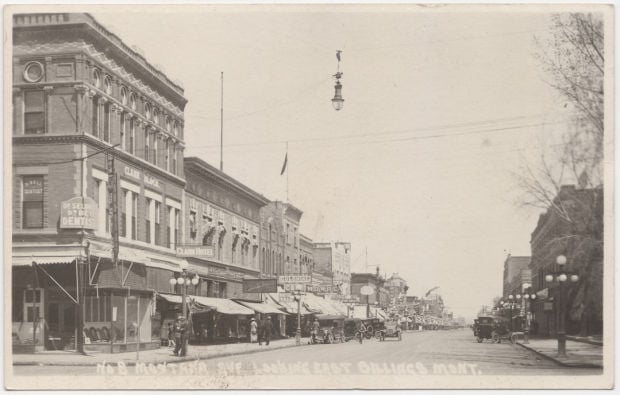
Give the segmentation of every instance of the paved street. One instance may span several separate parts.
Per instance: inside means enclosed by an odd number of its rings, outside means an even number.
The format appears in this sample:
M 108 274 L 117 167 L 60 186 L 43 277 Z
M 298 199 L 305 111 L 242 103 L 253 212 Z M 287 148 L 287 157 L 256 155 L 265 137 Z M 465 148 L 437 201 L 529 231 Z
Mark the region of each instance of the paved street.
M 476 343 L 469 329 L 451 331 L 436 331 L 405 333 L 401 342 L 387 339 L 384 343 L 374 340 L 366 341 L 362 344 L 353 341 L 341 344 L 327 345 L 308 345 L 258 353 L 217 358 L 196 363 L 192 362 L 169 364 L 164 368 L 171 374 L 214 374 L 223 375 L 288 374 L 293 373 L 327 375 L 349 374 L 460 375 L 594 375 L 603 373 L 601 369 L 583 369 L 562 367 L 516 345 L 508 344 Z M 51 375 L 64 374 L 81 375 L 118 374 L 118 367 L 111 367 L 105 372 L 94 367 L 30 366 L 14 366 L 16 375 Z M 156 375 L 165 374 L 162 367 L 139 366 L 126 367 L 127 375 Z

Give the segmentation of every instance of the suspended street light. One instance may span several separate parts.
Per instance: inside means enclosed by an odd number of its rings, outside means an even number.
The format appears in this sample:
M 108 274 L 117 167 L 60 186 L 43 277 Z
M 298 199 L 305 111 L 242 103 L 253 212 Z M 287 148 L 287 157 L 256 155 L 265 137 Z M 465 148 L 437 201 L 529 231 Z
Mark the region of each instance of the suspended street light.
M 338 64 L 337 73 L 333 75 L 336 79 L 335 87 L 335 92 L 334 96 L 332 100 L 332 105 L 336 111 L 340 111 L 343 106 L 344 100 L 342 97 L 342 85 L 340 82 L 340 78 L 342 77 L 343 73 L 339 71 L 339 68 L 341 57 L 340 55 L 342 51 L 338 50 L 336 54 L 338 60 Z

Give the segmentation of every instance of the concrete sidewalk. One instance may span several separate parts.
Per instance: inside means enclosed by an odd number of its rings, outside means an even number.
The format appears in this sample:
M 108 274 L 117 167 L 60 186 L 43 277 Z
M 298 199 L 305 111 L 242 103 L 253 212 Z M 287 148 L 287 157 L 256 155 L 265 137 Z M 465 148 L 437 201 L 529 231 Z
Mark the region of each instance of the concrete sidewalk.
M 595 368 L 603 368 L 603 347 L 599 345 L 575 341 L 566 339 L 566 357 L 559 357 L 557 354 L 557 339 L 529 339 L 529 344 L 524 344 L 521 338 L 516 344 L 517 344 L 561 365 L 566 367 Z
M 264 344 L 260 346 L 256 343 L 244 343 L 213 345 L 189 345 L 187 355 L 183 357 L 174 356 L 172 349 L 167 347 L 139 352 L 139 362 L 148 364 L 168 363 L 208 359 L 235 355 L 248 354 L 291 347 L 295 347 L 295 338 L 284 339 L 271 341 L 269 347 Z M 121 362 L 128 366 L 136 365 L 136 351 L 112 354 L 89 352 L 88 355 L 81 355 L 74 352 L 56 351 L 46 351 L 33 354 L 13 354 L 13 365 L 60 366 L 94 366 L 105 363 L 109 365 L 116 365 Z M 302 338 L 300 346 L 307 346 L 309 338 Z

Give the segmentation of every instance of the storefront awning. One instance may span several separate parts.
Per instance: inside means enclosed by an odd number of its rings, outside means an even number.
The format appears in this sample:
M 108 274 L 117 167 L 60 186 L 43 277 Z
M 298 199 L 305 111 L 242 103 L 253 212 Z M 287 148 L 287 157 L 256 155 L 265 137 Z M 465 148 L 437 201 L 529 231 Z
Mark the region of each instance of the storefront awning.
M 65 264 L 71 263 L 77 258 L 76 256 L 68 257 L 57 256 L 53 257 L 13 257 L 12 262 L 13 266 L 31 266 L 33 262 L 39 265 Z
M 179 271 L 187 266 L 187 260 L 170 255 L 147 251 L 122 245 L 119 250 L 119 261 L 132 262 L 142 264 L 146 266 L 170 270 Z M 112 245 L 95 241 L 91 241 L 90 246 L 90 255 L 93 256 L 111 260 L 113 258 Z
M 286 311 L 290 314 L 298 314 L 298 306 L 297 302 L 293 301 L 284 300 L 280 299 L 279 294 L 273 293 L 275 294 L 265 294 L 275 303 L 284 307 Z M 310 311 L 301 303 L 301 308 L 300 315 L 309 315 L 314 313 Z
M 265 314 L 288 314 L 283 311 L 278 309 L 274 306 L 270 304 L 266 303 L 261 303 L 241 301 L 236 301 L 236 302 L 253 310 L 258 313 Z
M 166 294 L 158 293 L 157 296 L 171 303 L 180 304 L 182 303 L 182 297 L 181 295 L 171 294 Z M 190 298 L 186 295 L 186 302 L 190 303 Z
M 215 309 L 219 313 L 231 315 L 253 315 L 254 311 L 233 301 L 229 299 L 208 297 L 198 296 L 191 296 L 190 298 L 196 303 L 201 305 Z

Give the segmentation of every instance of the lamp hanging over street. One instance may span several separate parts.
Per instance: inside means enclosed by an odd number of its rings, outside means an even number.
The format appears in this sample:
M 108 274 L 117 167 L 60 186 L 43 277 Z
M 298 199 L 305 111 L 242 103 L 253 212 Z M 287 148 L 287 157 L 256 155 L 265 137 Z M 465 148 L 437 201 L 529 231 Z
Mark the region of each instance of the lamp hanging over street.
M 342 77 L 343 73 L 339 71 L 339 67 L 341 58 L 341 52 L 343 51 L 338 50 L 336 54 L 338 60 L 338 64 L 337 73 L 333 75 L 336 79 L 335 87 L 335 92 L 334 96 L 332 100 L 332 104 L 335 110 L 338 111 L 342 109 L 344 101 L 342 97 L 342 85 L 340 82 L 340 78 Z

